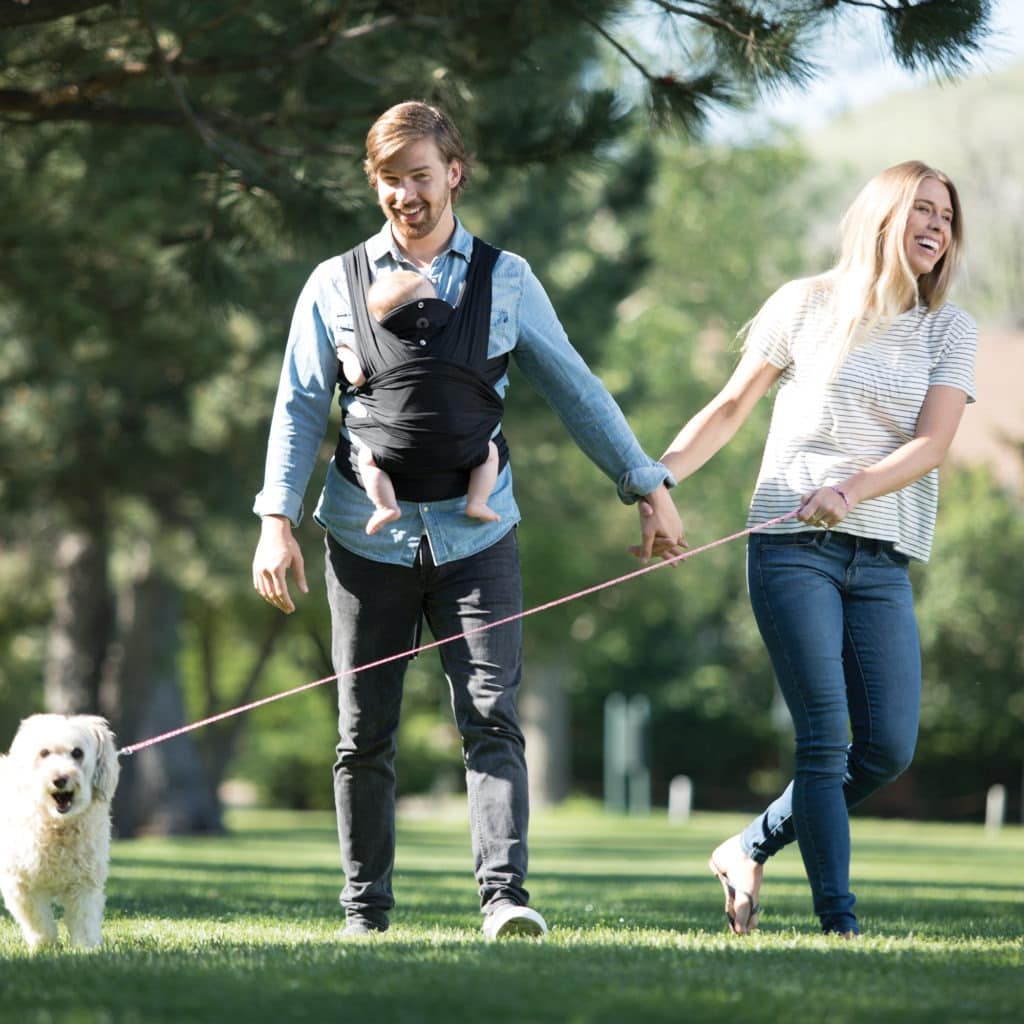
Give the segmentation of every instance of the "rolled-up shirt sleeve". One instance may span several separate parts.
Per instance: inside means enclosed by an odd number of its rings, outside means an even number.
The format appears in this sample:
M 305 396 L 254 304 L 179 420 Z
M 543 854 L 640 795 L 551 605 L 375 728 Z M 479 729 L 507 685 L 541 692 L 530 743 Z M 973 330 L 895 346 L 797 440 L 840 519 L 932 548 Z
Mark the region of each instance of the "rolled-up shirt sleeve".
M 943 385 L 959 388 L 965 392 L 968 405 L 976 401 L 975 369 L 978 338 L 977 325 L 970 315 L 956 307 L 950 306 L 949 324 L 944 324 L 941 333 L 941 343 L 937 345 L 938 352 L 930 368 L 929 385 Z
M 513 354 L 517 364 L 531 384 L 543 397 L 563 422 L 574 441 L 590 460 L 615 483 L 620 500 L 628 504 L 666 484 L 673 486 L 675 482 L 667 468 L 644 452 L 629 426 L 620 408 L 603 383 L 589 368 L 569 340 L 544 289 L 528 266 L 524 263 L 518 338 Z
M 317 459 L 328 421 L 337 382 L 338 364 L 334 340 L 328 326 L 339 313 L 331 304 L 337 305 L 337 296 L 322 285 L 328 276 L 321 266 L 310 276 L 296 303 L 283 362 L 269 434 L 263 487 L 256 497 L 253 510 L 258 515 L 284 515 L 297 527 L 303 515 L 303 497 Z

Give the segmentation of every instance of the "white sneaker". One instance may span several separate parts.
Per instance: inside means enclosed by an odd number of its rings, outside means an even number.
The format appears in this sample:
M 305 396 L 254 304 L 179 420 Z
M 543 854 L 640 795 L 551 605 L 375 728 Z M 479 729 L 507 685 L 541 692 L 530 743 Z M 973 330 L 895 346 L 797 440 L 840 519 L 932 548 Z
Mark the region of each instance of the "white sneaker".
M 502 939 L 515 936 L 540 937 L 547 934 L 548 929 L 543 917 L 536 911 L 526 906 L 505 904 L 486 916 L 482 928 L 485 937 L 490 940 Z

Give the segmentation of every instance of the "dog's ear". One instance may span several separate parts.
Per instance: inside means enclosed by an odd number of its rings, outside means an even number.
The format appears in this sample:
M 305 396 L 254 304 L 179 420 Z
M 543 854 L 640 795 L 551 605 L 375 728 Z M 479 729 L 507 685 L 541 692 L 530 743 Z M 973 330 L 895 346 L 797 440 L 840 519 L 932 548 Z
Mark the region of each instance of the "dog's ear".
M 94 797 L 107 802 L 112 800 L 118 781 L 120 766 L 118 760 L 114 737 L 107 721 L 99 716 L 88 716 L 89 726 L 97 742 L 97 759 L 92 781 Z
M 9 754 L 13 757 L 24 757 L 29 753 L 24 748 L 34 745 L 34 735 L 46 716 L 42 714 L 33 714 L 22 720 L 10 744 Z M 36 752 L 32 751 L 28 756 L 34 757 Z

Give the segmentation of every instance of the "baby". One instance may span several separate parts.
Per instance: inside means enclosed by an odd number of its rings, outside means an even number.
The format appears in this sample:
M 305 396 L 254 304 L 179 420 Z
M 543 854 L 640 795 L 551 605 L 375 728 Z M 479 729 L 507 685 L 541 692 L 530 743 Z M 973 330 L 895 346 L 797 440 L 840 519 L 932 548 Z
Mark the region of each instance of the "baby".
M 386 318 L 400 307 L 417 300 L 436 298 L 436 291 L 428 279 L 412 271 L 395 271 L 378 277 L 368 290 L 366 298 L 369 312 L 378 322 L 387 328 Z M 360 446 L 357 454 L 362 482 L 376 509 L 365 526 L 366 533 L 372 535 L 384 525 L 399 519 L 401 514 L 389 474 L 377 466 L 370 448 Z M 490 522 L 498 522 L 501 517 L 486 504 L 498 477 L 499 455 L 494 441 L 488 441 L 486 459 L 470 471 L 465 512 L 468 517 Z M 366 384 L 366 377 L 355 352 L 347 346 L 338 346 L 337 353 L 346 379 L 356 388 Z

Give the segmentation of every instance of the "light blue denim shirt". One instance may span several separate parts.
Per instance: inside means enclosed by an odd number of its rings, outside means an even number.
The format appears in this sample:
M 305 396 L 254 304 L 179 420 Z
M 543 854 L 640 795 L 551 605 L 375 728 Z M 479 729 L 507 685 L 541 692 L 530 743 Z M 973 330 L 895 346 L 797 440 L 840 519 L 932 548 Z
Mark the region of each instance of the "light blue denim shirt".
M 526 377 L 560 417 L 577 445 L 616 484 L 620 499 L 629 504 L 663 484 L 675 484 L 667 469 L 644 453 L 613 398 L 570 343 L 541 284 L 523 258 L 503 251 L 493 271 L 489 358 L 509 353 Z M 263 488 L 254 500 L 256 515 L 282 514 L 297 526 L 302 516 L 302 498 L 317 459 L 337 385 L 339 344 L 354 347 L 349 293 L 341 256 L 320 263 L 305 283 L 294 312 L 270 430 Z M 511 465 L 502 469 L 488 504 L 501 517 L 498 523 L 486 523 L 464 516 L 465 496 L 429 503 L 400 502 L 401 518 L 368 537 L 364 525 L 374 509 L 369 497 L 337 472 L 332 459 L 314 517 L 344 547 L 364 557 L 383 562 L 412 565 L 422 537 L 426 536 L 437 565 L 479 552 L 502 538 L 521 518 L 513 493 Z M 441 299 L 455 303 L 465 282 L 473 238 L 458 220 L 448 247 L 434 259 L 427 273 Z M 366 243 L 373 275 L 413 268 L 404 260 L 387 225 Z M 509 383 L 505 375 L 495 387 L 503 399 Z M 342 393 L 340 403 L 346 410 L 357 397 Z

